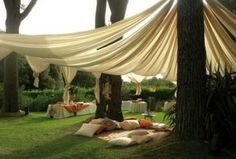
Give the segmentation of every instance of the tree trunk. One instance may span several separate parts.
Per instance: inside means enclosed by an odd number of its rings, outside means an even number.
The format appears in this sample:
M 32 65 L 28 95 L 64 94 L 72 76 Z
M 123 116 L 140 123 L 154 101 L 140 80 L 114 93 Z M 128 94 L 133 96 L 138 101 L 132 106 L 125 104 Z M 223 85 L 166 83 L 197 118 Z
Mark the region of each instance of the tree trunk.
M 100 79 L 100 102 L 97 106 L 96 114 L 96 118 L 104 117 L 104 115 L 114 120 L 121 121 L 123 121 L 123 115 L 121 109 L 121 89 L 122 83 L 121 76 L 113 75 L 102 74 L 102 76 Z M 112 23 L 114 23 L 123 19 L 125 15 L 126 9 L 128 2 L 128 0 L 108 0 L 109 6 L 111 11 L 111 15 L 110 19 Z M 105 25 L 105 18 L 106 4 L 107 0 L 97 0 L 96 21 L 96 28 L 101 27 Z M 109 80 L 111 87 L 111 99 L 107 101 L 102 93 L 103 91 L 103 85 L 104 87 L 106 81 L 103 79 L 109 79 Z M 118 40 L 114 41 L 115 42 Z M 108 110 L 107 108 L 108 105 Z
M 177 63 L 178 67 L 177 76 L 177 94 L 176 117 L 176 125 L 175 129 L 177 134 L 181 137 L 190 137 L 199 138 L 203 137 L 204 133 L 204 123 L 206 95 L 206 91 L 205 87 L 206 83 L 206 73 L 205 66 L 206 56 L 204 38 L 203 8 L 203 4 L 202 0 L 179 0 L 177 4 L 178 19 L 177 21 L 178 43 L 178 56 Z
M 103 88 L 105 84 L 106 78 L 107 80 L 108 75 L 104 74 L 101 74 L 101 76 L 99 82 L 100 98 L 100 102 L 98 103 L 97 101 L 97 107 L 95 115 L 95 118 L 102 118 L 106 117 L 106 114 L 108 102 L 103 94 Z
M 122 81 L 121 76 L 117 75 L 108 75 L 110 76 L 111 92 L 111 99 L 109 103 L 108 104 L 107 117 L 118 121 L 123 121 L 123 115 L 121 109 L 121 102 L 122 104 L 121 93 Z
M 17 55 L 16 53 L 12 53 L 4 59 L 4 76 L 3 80 L 4 84 L 4 98 L 2 110 L 3 113 L 15 113 L 19 112 L 18 95 L 18 78 L 17 59 Z M 6 32 L 9 33 L 19 33 L 20 19 L 20 1 L 16 2 L 10 1 L 6 1 L 7 0 L 4 1 L 7 12 L 6 25 Z
M 18 78 L 17 59 L 17 55 L 16 53 L 12 53 L 4 59 L 4 80 L 3 78 L 4 86 L 4 99 L 3 106 L 0 111 L 4 114 L 6 114 L 10 113 L 10 115 L 13 115 L 18 113 L 20 108 L 19 109 L 18 100 Z M 21 1 L 19 0 L 4 0 L 5 7 L 7 12 L 6 25 L 6 32 L 9 33 L 19 33 L 19 27 L 21 22 L 29 13 L 37 1 L 38 0 L 32 0 L 27 7 L 22 13 L 20 13 L 20 9 Z
M 19 111 L 18 98 L 18 79 L 17 60 L 17 54 L 15 53 L 11 53 L 9 56 L 4 59 L 4 100 L 2 110 L 3 113 L 10 112 L 12 113 L 17 112 Z

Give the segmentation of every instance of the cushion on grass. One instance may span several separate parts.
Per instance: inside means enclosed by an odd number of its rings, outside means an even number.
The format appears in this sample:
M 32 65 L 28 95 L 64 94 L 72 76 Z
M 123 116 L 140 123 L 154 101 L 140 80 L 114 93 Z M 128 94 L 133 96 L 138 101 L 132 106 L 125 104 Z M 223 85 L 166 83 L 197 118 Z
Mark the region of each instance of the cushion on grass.
M 121 128 L 120 124 L 121 123 L 115 120 L 112 121 L 116 124 L 116 129 L 120 129 Z
M 100 126 L 101 125 L 97 124 L 84 123 L 81 127 L 74 135 L 80 135 L 85 136 L 92 137 L 95 133 L 100 127 Z
M 136 144 L 136 140 L 135 142 L 132 138 L 124 137 L 117 137 L 119 138 L 110 139 L 112 140 L 108 141 L 109 144 L 119 146 L 130 146 Z
M 132 130 L 137 128 L 141 128 L 140 127 L 138 120 L 124 120 L 124 121 L 120 123 L 121 128 L 125 130 Z
M 151 127 L 149 128 L 156 129 L 163 129 L 169 127 L 164 123 L 153 123 Z
M 137 118 L 135 117 L 125 117 L 124 121 L 125 120 L 137 120 Z
M 169 132 L 159 132 L 157 133 L 156 133 L 149 135 L 152 139 L 154 142 L 158 142 L 159 141 L 170 134 Z
M 108 130 L 113 130 L 119 126 L 112 120 L 107 118 L 106 117 L 103 121 L 103 123 L 106 127 L 106 130 L 110 131 Z
M 129 133 L 127 135 L 128 137 L 132 137 L 134 135 L 146 135 L 150 133 L 146 130 L 140 129 L 136 129 L 138 130 L 133 130 Z
M 98 119 L 93 119 L 88 123 L 95 124 L 102 124 L 104 119 L 102 118 L 96 118 Z
M 152 125 L 152 121 L 145 119 L 139 119 L 139 123 L 141 128 L 150 128 Z
M 95 134 L 101 134 L 105 129 L 106 131 L 106 125 L 102 124 L 100 124 L 100 127 L 96 130 Z
M 147 135 L 133 135 L 131 138 L 137 142 L 138 144 L 142 144 L 147 142 L 151 140 L 153 138 L 151 136 Z

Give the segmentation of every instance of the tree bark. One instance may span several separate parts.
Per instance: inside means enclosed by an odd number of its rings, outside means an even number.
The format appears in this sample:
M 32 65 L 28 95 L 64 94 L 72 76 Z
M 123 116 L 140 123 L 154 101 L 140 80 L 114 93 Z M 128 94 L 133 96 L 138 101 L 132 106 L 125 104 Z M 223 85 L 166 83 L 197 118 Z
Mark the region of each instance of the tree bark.
M 177 134 L 181 137 L 190 137 L 199 138 L 203 137 L 204 133 L 204 121 L 206 101 L 206 73 L 205 66 L 206 56 L 204 38 L 203 6 L 202 0 L 179 0 L 177 4 L 177 10 L 178 18 L 177 22 L 178 42 L 178 56 L 177 63 L 178 67 L 177 76 L 177 94 L 176 117 L 176 125 L 175 129 Z
M 121 89 L 122 83 L 121 76 L 113 75 L 102 74 L 101 78 L 100 79 L 100 103 L 97 103 L 96 118 L 98 118 L 106 116 L 114 120 L 121 121 L 123 121 L 123 115 L 121 109 Z M 111 15 L 110 19 L 112 23 L 118 22 L 119 21 L 123 19 L 125 15 L 126 9 L 128 2 L 128 0 L 108 0 L 109 6 L 111 11 Z M 96 28 L 99 27 L 105 26 L 105 20 L 106 4 L 107 0 L 97 0 L 96 19 Z M 109 82 L 111 86 L 111 99 L 109 100 L 105 99 L 103 94 L 102 94 L 105 83 L 105 79 L 109 79 Z M 118 40 L 114 41 L 115 42 Z
M 17 55 L 16 53 L 12 53 L 4 59 L 4 80 L 3 78 L 4 86 L 4 99 L 3 106 L 1 110 L 4 113 L 18 113 L 20 108 L 19 109 L 18 96 L 18 78 L 17 59 Z M 15 34 L 19 33 L 19 27 L 21 22 L 29 13 L 35 4 L 37 0 L 32 0 L 25 10 L 23 11 L 25 12 L 20 13 L 20 9 L 21 1 L 19 0 L 4 0 L 5 7 L 7 12 L 6 23 L 6 32 L 9 33 L 15 33 Z

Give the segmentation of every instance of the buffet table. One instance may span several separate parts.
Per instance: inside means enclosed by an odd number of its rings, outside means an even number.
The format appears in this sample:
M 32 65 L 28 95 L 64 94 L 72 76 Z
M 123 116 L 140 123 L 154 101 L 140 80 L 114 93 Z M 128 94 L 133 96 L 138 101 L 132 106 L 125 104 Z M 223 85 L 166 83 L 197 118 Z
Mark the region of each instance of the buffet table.
M 96 111 L 96 105 L 93 103 L 84 103 L 80 102 L 74 103 L 67 105 L 62 102 L 59 102 L 55 104 L 49 104 L 47 109 L 46 116 L 49 118 L 64 118 L 79 115 L 81 115 L 93 113 Z

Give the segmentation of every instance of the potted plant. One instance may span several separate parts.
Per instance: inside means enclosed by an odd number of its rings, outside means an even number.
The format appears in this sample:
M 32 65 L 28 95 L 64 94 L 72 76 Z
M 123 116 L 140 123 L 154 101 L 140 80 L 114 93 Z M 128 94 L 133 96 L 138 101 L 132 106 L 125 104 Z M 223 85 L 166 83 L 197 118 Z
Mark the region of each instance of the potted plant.
M 207 101 L 206 128 L 207 138 L 211 145 L 211 150 L 217 152 L 220 148 L 231 145 L 236 143 L 236 134 L 235 136 L 236 128 L 236 72 L 231 72 L 227 69 L 225 69 L 224 74 L 220 73 L 219 69 L 212 74 L 212 70 L 207 77 Z

